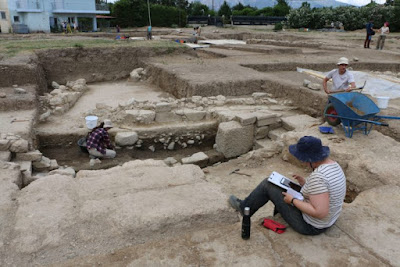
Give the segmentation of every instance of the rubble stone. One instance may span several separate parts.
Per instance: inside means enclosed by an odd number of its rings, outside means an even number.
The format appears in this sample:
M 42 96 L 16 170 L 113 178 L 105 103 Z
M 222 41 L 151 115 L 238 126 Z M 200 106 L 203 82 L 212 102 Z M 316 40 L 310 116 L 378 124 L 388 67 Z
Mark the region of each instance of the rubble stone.
M 13 142 L 9 148 L 10 151 L 13 152 L 18 152 L 23 153 L 28 152 L 29 148 L 29 144 L 27 140 L 22 139 L 18 139 Z
M 76 175 L 76 173 L 74 169 L 70 167 L 66 167 L 68 168 L 61 168 L 54 170 L 50 171 L 49 174 L 50 175 L 57 175 L 55 174 L 61 175 L 65 175 L 70 176 L 74 178 Z
M 11 160 L 11 152 L 7 151 L 0 151 L 0 161 L 5 161 L 7 162 Z
M 0 151 L 7 151 L 9 148 L 11 144 L 10 140 L 6 140 L 2 139 L 4 140 L 0 140 Z
M 182 159 L 182 164 L 193 164 L 201 166 L 199 167 L 206 166 L 208 160 L 208 156 L 203 152 L 198 152 L 189 157 L 183 158 Z
M 270 127 L 268 126 L 263 126 L 261 127 L 257 127 L 256 130 L 256 140 L 263 139 L 267 137 L 268 135 L 269 130 L 270 132 Z
M 42 157 L 42 153 L 38 150 L 34 150 L 36 151 L 31 151 L 24 153 L 16 153 L 16 158 L 14 158 L 18 161 L 40 161 Z
M 32 162 L 33 166 L 33 169 L 38 171 L 49 170 L 47 169 L 51 166 L 51 162 L 50 159 L 44 156 L 43 155 L 40 161 L 38 161 Z
M 135 132 L 118 132 L 115 137 L 115 141 L 118 146 L 131 146 L 135 144 L 138 140 L 138 134 Z

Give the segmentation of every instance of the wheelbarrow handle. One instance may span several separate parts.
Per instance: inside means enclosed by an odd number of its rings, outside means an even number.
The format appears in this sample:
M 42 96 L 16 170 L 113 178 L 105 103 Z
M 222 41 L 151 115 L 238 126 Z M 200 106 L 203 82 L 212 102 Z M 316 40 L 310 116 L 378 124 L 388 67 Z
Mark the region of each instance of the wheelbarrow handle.
M 329 114 L 323 114 L 327 117 L 330 117 L 343 119 L 351 121 L 363 122 L 367 123 L 371 123 L 376 125 L 385 126 L 390 126 L 386 123 L 377 121 L 361 119 L 356 118 L 352 118 L 340 116 Z M 376 116 L 374 117 L 378 117 L 380 116 Z
M 360 92 L 362 91 L 366 84 L 366 80 L 363 85 L 364 86 L 357 87 L 353 89 L 352 89 L 349 91 L 343 90 L 332 92 L 330 94 L 334 93 L 349 92 L 356 90 L 361 90 Z
M 380 119 L 396 119 L 400 120 L 400 117 L 390 116 L 386 116 L 376 115 L 375 117 L 379 118 Z

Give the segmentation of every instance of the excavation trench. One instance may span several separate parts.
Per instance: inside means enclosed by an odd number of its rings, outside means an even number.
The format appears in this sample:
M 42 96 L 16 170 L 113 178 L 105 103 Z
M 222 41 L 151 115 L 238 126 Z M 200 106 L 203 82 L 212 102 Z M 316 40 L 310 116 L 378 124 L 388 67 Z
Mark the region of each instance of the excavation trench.
M 206 79 L 202 82 L 194 81 L 179 73 L 179 67 L 171 64 L 160 64 L 152 58 L 183 55 L 194 59 L 215 60 L 223 60 L 228 56 L 219 50 L 233 50 L 235 46 L 227 46 L 222 48 L 196 52 L 185 49 L 173 50 L 163 49 L 123 48 L 107 50 L 97 49 L 64 49 L 37 53 L 38 64 L 36 69 L 32 66 L 26 77 L 36 83 L 39 95 L 51 92 L 53 88 L 49 87 L 43 88 L 43 84 L 51 85 L 54 80 L 61 84 L 80 78 L 85 78 L 89 84 L 110 81 L 125 81 L 132 70 L 139 67 L 146 68 L 148 79 L 145 90 L 155 89 L 161 98 L 189 99 L 196 95 L 204 98 L 222 95 L 228 97 L 223 105 L 228 107 L 239 104 L 248 108 L 257 104 L 249 102 L 249 96 L 256 92 L 266 93 L 279 101 L 290 102 L 291 107 L 297 109 L 296 113 L 320 117 L 326 103 L 326 96 L 322 93 L 317 93 L 305 88 L 298 88 L 303 77 L 296 72 L 296 67 L 324 70 L 329 70 L 332 64 L 279 63 L 257 64 L 240 64 L 241 67 L 251 69 L 261 73 L 247 79 L 238 78 L 223 82 L 210 81 Z M 199 163 L 202 168 L 228 160 L 213 148 L 220 118 L 211 111 L 199 123 L 190 123 L 183 121 L 149 124 L 151 125 L 120 125 L 111 131 L 112 138 L 120 131 L 137 131 L 141 141 L 140 145 L 117 148 L 118 159 L 106 159 L 100 165 L 90 166 L 87 154 L 81 151 L 76 142 L 88 132 L 82 124 L 85 115 L 96 109 L 87 108 L 84 112 L 72 114 L 77 125 L 70 125 L 63 130 L 57 132 L 58 124 L 47 127 L 36 127 L 36 134 L 33 138 L 38 148 L 46 157 L 57 160 L 59 164 L 73 167 L 76 171 L 86 169 L 106 169 L 134 159 L 164 159 L 172 156 L 178 161 L 199 152 L 205 152 L 209 157 L 208 161 Z M 377 68 L 383 71 L 387 70 L 398 71 L 399 66 L 391 64 L 355 63 L 353 67 L 359 69 Z M 238 48 L 243 51 L 271 54 L 283 52 L 254 48 Z M 166 136 L 179 141 L 172 149 L 168 149 L 168 145 L 158 141 Z M 349 188 L 348 201 L 353 200 L 358 191 Z M 289 48 L 281 50 L 294 54 L 302 52 L 297 49 Z M 117 85 L 108 89 L 117 95 L 121 87 Z M 63 115 L 56 115 L 52 120 L 64 120 Z M 115 122 L 120 124 L 123 119 L 117 117 Z M 281 80 L 284 76 L 293 78 L 290 80 Z M 200 107 L 210 109 L 210 105 L 206 104 Z M 105 119 L 104 115 L 99 112 L 100 119 Z M 13 78 L 9 77 L 9 82 L 13 83 Z M 264 105 L 274 106 L 272 102 Z M 199 141 L 196 136 L 203 136 Z M 22 106 L 30 106 L 20 102 Z M 194 142 L 188 145 L 188 141 Z

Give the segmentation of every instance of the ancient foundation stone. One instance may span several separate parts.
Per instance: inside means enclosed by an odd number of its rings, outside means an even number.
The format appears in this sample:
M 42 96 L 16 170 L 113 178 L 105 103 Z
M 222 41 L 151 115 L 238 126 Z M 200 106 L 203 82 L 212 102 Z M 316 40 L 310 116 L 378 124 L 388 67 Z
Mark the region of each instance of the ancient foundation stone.
M 222 153 L 223 153 L 226 158 L 230 158 L 238 156 L 247 152 L 252 148 L 254 140 L 254 129 L 253 125 L 243 126 L 239 123 L 235 121 L 220 123 L 219 126 L 216 138 L 217 150 Z

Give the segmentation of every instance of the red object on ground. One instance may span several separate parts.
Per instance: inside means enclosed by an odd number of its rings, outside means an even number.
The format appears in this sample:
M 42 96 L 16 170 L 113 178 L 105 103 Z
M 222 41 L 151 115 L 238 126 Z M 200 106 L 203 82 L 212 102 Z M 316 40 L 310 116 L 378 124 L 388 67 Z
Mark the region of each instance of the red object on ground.
M 265 218 L 263 222 L 262 223 L 263 226 L 267 228 L 272 230 L 277 233 L 280 234 L 284 233 L 287 227 L 286 226 L 275 221 L 270 219 Z

